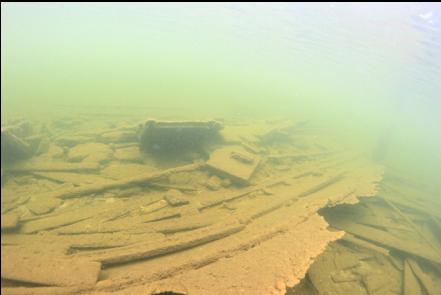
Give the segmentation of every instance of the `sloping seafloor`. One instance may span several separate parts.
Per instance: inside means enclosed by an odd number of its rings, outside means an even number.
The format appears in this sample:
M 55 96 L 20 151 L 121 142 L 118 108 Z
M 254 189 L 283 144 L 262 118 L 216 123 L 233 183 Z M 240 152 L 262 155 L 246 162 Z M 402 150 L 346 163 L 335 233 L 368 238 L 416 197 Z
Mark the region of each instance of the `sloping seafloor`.
M 259 120 L 225 119 L 218 139 L 190 152 L 179 151 L 166 155 L 141 152 L 138 146 L 138 118 L 115 117 L 111 119 L 75 117 L 24 123 L 10 122 L 7 127 L 18 126 L 13 133 L 31 150 L 32 157 L 2 164 L 2 209 L 1 260 L 2 294 L 173 294 L 286 294 L 317 294 L 344 294 L 350 283 L 359 285 L 360 294 L 380 294 L 379 279 L 373 280 L 368 270 L 380 270 L 373 263 L 393 265 L 395 272 L 387 273 L 398 278 L 402 271 L 408 283 L 408 276 L 424 288 L 423 275 L 432 274 L 441 261 L 439 243 L 432 229 L 440 231 L 439 210 L 420 211 L 418 207 L 405 207 L 411 201 L 385 193 L 398 188 L 390 181 L 379 187 L 383 177 L 383 167 L 371 160 L 371 155 L 346 148 L 323 127 L 309 123 L 284 120 Z M 401 294 L 401 289 L 393 284 L 388 294 Z M 403 240 L 409 232 L 421 238 Z M 431 217 L 430 229 L 420 219 Z M 339 261 L 330 263 L 328 256 Z M 365 201 L 356 205 L 362 196 Z M 434 212 L 430 216 L 420 212 Z

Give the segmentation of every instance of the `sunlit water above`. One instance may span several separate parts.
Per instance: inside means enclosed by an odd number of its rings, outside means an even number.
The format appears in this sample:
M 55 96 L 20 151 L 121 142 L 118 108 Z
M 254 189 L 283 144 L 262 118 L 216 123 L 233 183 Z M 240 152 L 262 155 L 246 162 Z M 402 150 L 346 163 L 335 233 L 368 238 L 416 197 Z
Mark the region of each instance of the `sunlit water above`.
M 438 130 L 441 125 L 440 75 L 441 71 L 441 8 L 439 3 L 367 4 L 266 4 L 130 4 L 114 3 L 110 4 L 2 4 L 2 118 L 17 112 L 45 112 L 56 109 L 68 112 L 78 108 L 99 109 L 114 107 L 128 111 L 143 107 L 166 107 L 180 109 L 187 113 L 210 114 L 262 115 L 277 114 L 329 120 L 342 128 L 357 127 L 360 131 L 392 133 L 395 140 L 405 144 L 399 149 L 430 156 L 430 162 L 440 160 Z

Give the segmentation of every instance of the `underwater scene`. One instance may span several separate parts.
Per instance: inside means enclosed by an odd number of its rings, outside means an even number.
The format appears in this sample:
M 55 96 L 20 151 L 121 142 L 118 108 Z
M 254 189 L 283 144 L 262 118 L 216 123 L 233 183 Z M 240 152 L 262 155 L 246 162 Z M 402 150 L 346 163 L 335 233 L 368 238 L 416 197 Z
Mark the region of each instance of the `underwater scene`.
M 166 3 L 1 3 L 1 294 L 29 295 L 83 294 L 204 295 L 213 294 L 298 295 L 441 295 L 441 3 Z

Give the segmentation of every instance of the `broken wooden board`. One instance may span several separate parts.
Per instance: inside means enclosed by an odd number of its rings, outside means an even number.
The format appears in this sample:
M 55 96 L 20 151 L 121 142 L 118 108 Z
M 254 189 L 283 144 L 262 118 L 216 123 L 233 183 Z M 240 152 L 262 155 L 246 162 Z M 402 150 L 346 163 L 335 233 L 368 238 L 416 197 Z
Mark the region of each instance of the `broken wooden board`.
M 2 231 L 7 230 L 12 230 L 18 227 L 18 224 L 20 219 L 18 215 L 14 213 L 9 213 L 5 214 L 2 214 L 1 217 L 1 229 Z
M 85 185 L 104 183 L 112 179 L 99 176 L 95 174 L 84 174 L 65 172 L 33 172 L 32 175 L 59 183 L 70 183 L 76 186 Z
M 52 198 L 38 198 L 40 199 L 33 200 L 29 202 L 26 206 L 33 214 L 37 215 L 41 215 L 49 213 L 59 206 L 62 202 L 61 200 Z
M 101 212 L 105 211 L 105 207 L 92 206 L 88 206 L 85 208 L 81 208 L 69 211 L 63 212 L 49 216 L 43 216 L 42 218 L 25 222 L 21 228 L 19 232 L 29 234 L 54 229 L 59 227 L 73 224 L 92 217 L 98 214 L 97 210 L 102 210 Z
M 252 154 L 246 151 L 243 147 L 239 146 L 227 146 L 216 150 L 211 154 L 209 159 L 206 163 L 207 166 L 213 169 L 222 174 L 230 177 L 234 180 L 243 183 L 248 183 L 251 177 L 255 171 L 260 162 L 260 157 Z
M 419 264 L 415 260 L 411 259 L 406 259 L 406 262 L 410 267 L 415 275 L 418 279 L 421 284 L 422 288 L 425 290 L 428 295 L 438 295 L 440 290 L 437 291 L 437 289 L 432 281 L 432 278 L 427 274 L 423 271 Z
M 262 139 L 266 139 L 272 132 L 293 126 L 292 122 L 288 120 L 275 121 L 263 120 L 257 120 L 252 122 L 228 122 L 220 132 L 225 142 L 229 144 L 240 144 L 244 143 L 251 144 L 258 144 Z
M 70 163 L 62 162 L 37 162 L 29 161 L 29 162 L 17 164 L 8 168 L 8 171 L 13 172 L 27 173 L 32 172 L 82 172 L 95 171 L 100 168 L 99 163 L 95 162 Z
M 106 182 L 102 184 L 94 184 L 81 186 L 77 188 L 69 189 L 55 192 L 49 195 L 50 197 L 55 198 L 67 199 L 96 193 L 100 193 L 108 190 L 120 188 L 124 188 L 132 186 L 141 185 L 147 185 L 150 181 L 155 181 L 162 178 L 167 177 L 175 173 L 186 171 L 193 171 L 199 169 L 203 164 L 190 164 L 177 167 L 154 173 L 149 173 L 119 180 L 114 180 Z
M 49 286 L 93 286 L 96 282 L 101 269 L 101 264 L 97 262 L 85 261 L 68 259 L 64 257 L 53 257 L 53 255 L 41 255 L 30 252 L 23 251 L 20 247 L 11 246 L 9 247 L 2 247 L 1 256 L 1 275 L 2 279 L 28 283 Z
M 346 233 L 342 239 L 344 241 L 363 248 L 377 252 L 386 256 L 389 256 L 389 250 L 385 248 L 376 245 L 364 240 L 356 238 L 356 237 L 350 234 Z
M 16 287 L 2 286 L 1 291 L 3 295 L 58 295 L 75 294 L 91 289 L 91 287 Z
M 94 261 L 98 261 L 106 265 L 119 264 L 142 259 L 146 259 L 175 252 L 180 251 L 213 241 L 214 241 L 238 232 L 242 230 L 244 226 L 236 222 L 230 222 L 216 225 L 212 227 L 196 230 L 180 239 L 173 238 L 166 238 L 150 242 L 137 244 L 132 246 L 123 247 L 113 250 L 108 250 L 100 252 L 95 252 L 90 254 L 86 254 L 84 258 L 88 257 Z
M 376 294 L 401 294 L 401 271 L 396 269 L 389 260 L 385 256 L 373 254 L 370 250 L 363 248 L 359 251 L 355 251 L 350 247 L 338 241 L 329 245 L 324 253 L 319 256 L 314 262 L 308 272 L 307 279 L 318 293 L 316 294 L 334 294 L 338 295 L 357 294 L 361 295 Z
M 437 253 L 429 246 L 417 240 L 413 241 L 409 240 L 403 240 L 394 236 L 387 232 L 371 227 L 360 224 L 353 223 L 352 220 L 341 219 L 334 216 L 332 217 L 326 216 L 331 225 L 339 229 L 344 230 L 358 237 L 372 241 L 381 245 L 417 256 L 436 263 L 441 264 L 441 259 Z
M 409 263 L 406 259 L 404 263 L 404 268 L 403 279 L 404 283 L 403 285 L 404 295 L 422 295 L 424 294 L 420 285 L 417 278 L 411 268 Z

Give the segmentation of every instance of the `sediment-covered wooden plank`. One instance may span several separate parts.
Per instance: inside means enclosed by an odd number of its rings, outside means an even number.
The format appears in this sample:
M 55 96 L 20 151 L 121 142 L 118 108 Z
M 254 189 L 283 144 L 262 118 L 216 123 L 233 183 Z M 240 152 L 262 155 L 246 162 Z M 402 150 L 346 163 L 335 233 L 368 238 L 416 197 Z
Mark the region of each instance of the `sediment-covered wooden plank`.
M 93 162 L 72 163 L 60 162 L 48 162 L 50 163 L 42 162 L 34 162 L 30 161 L 30 162 L 18 164 L 9 168 L 8 167 L 8 171 L 13 172 L 27 173 L 34 172 L 82 172 L 95 171 L 99 169 L 100 167 L 99 163 Z
M 1 230 L 11 230 L 17 228 L 19 221 L 19 217 L 17 214 L 13 213 L 9 213 L 5 214 L 2 214 L 1 217 Z
M 1 260 L 1 278 L 6 280 L 50 286 L 93 286 L 96 282 L 101 269 L 101 264 L 97 262 L 75 259 L 65 259 L 67 258 L 46 255 L 42 256 L 31 251 L 21 251 L 16 247 L 2 247 Z
M 332 225 L 338 228 L 346 231 L 358 237 L 372 241 L 381 245 L 417 256 L 436 263 L 441 264 L 441 259 L 436 252 L 434 252 L 430 246 L 421 243 L 409 241 L 404 241 L 400 239 L 395 237 L 388 233 L 384 231 L 360 224 L 352 223 L 352 221 L 342 220 L 338 220 L 336 217 L 331 220 Z
M 419 283 L 417 278 L 413 272 L 407 259 L 404 262 L 403 283 L 403 294 L 406 295 L 422 295 L 423 293 L 421 286 Z
M 190 164 L 174 168 L 168 169 L 164 171 L 153 173 L 149 173 L 134 177 L 127 178 L 119 180 L 111 181 L 102 184 L 98 184 L 86 185 L 76 188 L 54 193 L 51 197 L 65 199 L 83 196 L 106 191 L 112 189 L 127 187 L 134 185 L 144 185 L 148 183 L 170 175 L 174 173 L 196 170 L 202 166 L 202 164 Z
M 223 223 L 193 231 L 183 236 L 166 238 L 155 241 L 151 241 L 144 243 L 140 243 L 132 246 L 117 248 L 119 249 L 104 251 L 97 251 L 93 253 L 81 255 L 79 256 L 85 258 L 95 261 L 99 261 L 105 265 L 117 264 L 144 259 L 152 258 L 158 256 L 180 251 L 220 239 L 240 231 L 244 228 L 244 225 L 231 221 L 227 223 Z
M 61 214 L 57 215 L 30 221 L 23 224 L 21 228 L 20 232 L 29 234 L 34 233 L 45 230 L 49 230 L 57 228 L 63 226 L 73 224 L 80 221 L 87 219 L 98 213 L 89 210 L 85 211 L 86 210 L 77 210 L 75 211 L 65 212 Z

